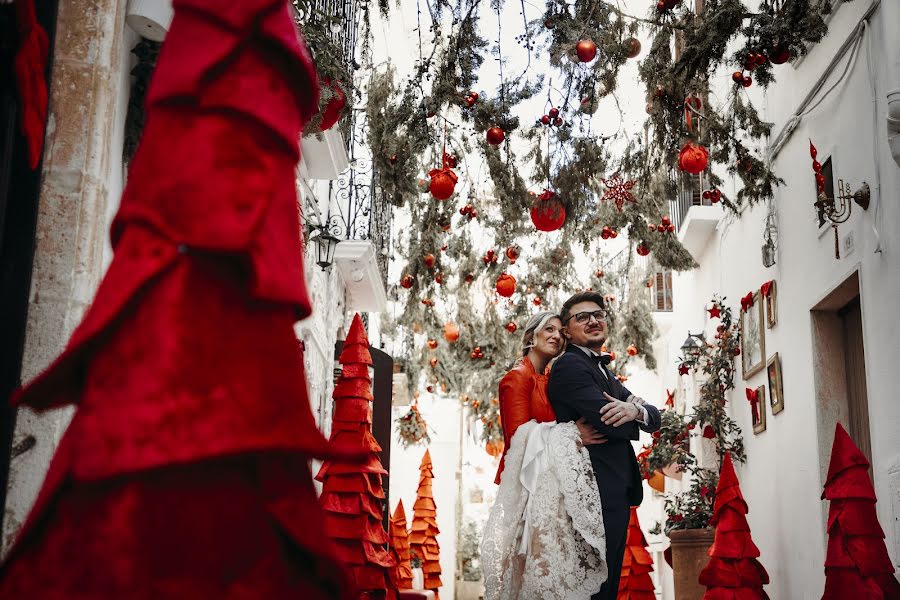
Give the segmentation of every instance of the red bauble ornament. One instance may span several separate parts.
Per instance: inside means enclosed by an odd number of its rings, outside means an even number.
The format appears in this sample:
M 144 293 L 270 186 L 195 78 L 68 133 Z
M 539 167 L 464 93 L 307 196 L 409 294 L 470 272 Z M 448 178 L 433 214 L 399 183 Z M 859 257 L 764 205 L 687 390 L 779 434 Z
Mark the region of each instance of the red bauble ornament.
M 671 223 L 666 226 L 666 231 L 670 233 L 674 232 L 675 230 L 676 229 L 674 224 Z
M 478 100 L 480 96 L 479 95 L 476 91 L 470 91 L 468 95 L 468 96 L 472 98 L 476 101 Z
M 812 159 L 816 159 L 817 157 L 817 150 L 810 139 L 809 146 L 810 155 Z
M 812 167 L 814 171 L 814 172 L 819 173 L 821 172 L 822 165 L 816 160 L 814 158 L 812 162 Z
M 505 327 L 509 333 L 514 333 L 516 332 L 518 327 L 517 326 L 515 322 L 511 321 L 505 325 Z
M 641 256 L 645 256 L 649 254 L 650 250 L 645 244 L 641 243 L 640 245 L 639 243 L 636 249 L 637 253 Z
M 604 276 L 604 271 L 600 270 L 598 270 L 595 272 L 595 276 L 598 278 L 603 278 Z
M 544 24 L 547 29 L 553 29 L 555 26 L 555 21 L 549 18 L 545 19 Z
M 551 118 L 547 115 L 543 115 L 540 120 L 540 122 L 544 125 L 549 125 L 551 122 Z
M 511 264 L 514 264 L 520 254 L 520 250 L 515 246 L 511 246 L 507 248 L 505 253 L 507 257 Z
M 779 65 L 784 63 L 791 59 L 791 54 L 789 46 L 776 45 L 769 54 L 769 60 L 774 64 Z
M 666 226 L 662 224 L 660 224 L 656 226 L 656 231 L 662 233 L 666 231 Z
M 438 285 L 442 285 L 444 282 L 442 274 L 439 273 L 435 275 L 434 280 Z
M 545 189 L 535 200 L 532 205 L 530 212 L 531 219 L 536 228 L 541 231 L 552 231 L 560 229 L 564 224 L 566 217 L 565 207 L 552 191 Z
M 551 108 L 549 112 L 548 113 L 548 117 L 552 119 L 554 119 L 558 117 L 560 113 L 559 109 L 555 108 Z
M 746 88 L 751 86 L 753 81 L 751 77 L 749 76 L 745 76 L 742 81 L 742 85 Z
M 329 79 L 324 79 L 322 85 L 331 87 L 334 93 L 334 95 L 322 111 L 322 117 L 320 123 L 320 129 L 324 131 L 328 130 L 336 124 L 340 117 L 341 113 L 346 105 L 346 96 L 338 83 L 332 83 Z
M 601 237 L 604 239 L 608 239 L 611 237 L 612 231 L 610 227 L 608 226 L 604 226 L 601 231 Z
M 576 44 L 576 53 L 580 62 L 585 63 L 592 61 L 596 57 L 597 51 L 597 46 L 593 41 L 589 39 L 581 40 Z
M 430 254 L 426 254 L 423 258 L 424 263 L 426 267 L 430 269 L 434 267 L 435 263 L 435 259 L 434 255 L 429 253 Z
M 502 143 L 505 138 L 505 134 L 503 130 L 499 127 L 495 126 L 487 130 L 486 137 L 487 142 L 492 145 L 498 145 Z
M 459 326 L 453 322 L 449 322 L 444 325 L 443 332 L 444 336 L 447 341 L 451 343 L 455 342 L 459 339 L 460 333 Z
M 465 98 L 465 101 L 468 107 L 473 107 L 476 102 L 476 99 L 470 95 Z
M 443 167 L 445 168 L 432 170 L 429 174 L 431 181 L 429 189 L 433 197 L 439 200 L 446 200 L 453 194 L 458 178 L 449 166 Z
M 401 278 L 400 285 L 406 289 L 410 289 L 414 284 L 414 279 L 412 275 L 406 274 Z
M 433 350 L 434 349 L 436 349 L 438 345 L 438 341 L 435 339 L 429 339 L 427 342 L 428 347 Z
M 636 346 L 632 344 L 627 347 L 626 351 L 629 356 L 635 356 L 638 354 L 638 350 Z
M 742 71 L 735 71 L 732 75 L 732 80 L 737 84 L 742 84 L 743 82 L 744 76 Z
M 509 297 L 514 294 L 516 287 L 516 282 L 515 278 L 508 274 L 504 273 L 498 277 L 495 288 L 498 294 L 503 297 Z
M 433 368 L 437 367 L 438 361 L 437 357 L 432 357 L 429 362 L 430 366 Z
M 398 158 L 396 154 L 392 154 L 391 156 L 390 154 L 389 161 L 392 166 L 398 162 Z
M 446 154 L 446 152 L 443 156 L 443 160 L 447 163 L 443 166 L 451 168 L 456 168 L 458 161 L 458 157 L 454 154 Z
M 542 301 L 540 297 L 535 297 L 533 300 L 533 304 L 537 306 L 538 306 L 542 305 Z
M 721 199 L 721 193 L 718 189 L 714 189 L 710 191 L 710 199 L 713 204 L 718 203 Z
M 641 48 L 641 44 L 639 40 L 632 37 L 625 41 L 626 54 L 628 58 L 634 58 L 640 54 Z
M 684 171 L 693 174 L 698 174 L 704 171 L 708 165 L 709 152 L 705 147 L 692 141 L 688 141 L 681 150 L 679 158 L 679 168 Z
M 553 124 L 557 127 L 559 127 L 563 125 L 563 121 L 560 117 L 556 117 L 553 121 Z
M 669 224 L 671 224 L 671 218 L 668 216 L 663 216 L 661 220 L 662 225 L 668 227 Z

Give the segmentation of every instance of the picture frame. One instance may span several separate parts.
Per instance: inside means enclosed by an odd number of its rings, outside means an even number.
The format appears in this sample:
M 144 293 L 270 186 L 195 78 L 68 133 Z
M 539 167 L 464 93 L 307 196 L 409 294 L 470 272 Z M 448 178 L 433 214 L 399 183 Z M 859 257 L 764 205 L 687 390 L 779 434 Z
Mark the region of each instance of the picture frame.
M 777 285 L 774 280 L 770 282 L 769 292 L 765 299 L 766 327 L 771 330 L 777 322 Z
M 752 408 L 751 411 L 751 420 L 753 424 L 753 431 L 755 435 L 764 432 L 766 429 L 766 386 L 762 385 L 755 389 L 758 395 L 757 410 L 758 419 L 752 419 Z
M 767 369 L 770 403 L 773 415 L 777 414 L 784 410 L 783 386 L 780 359 L 779 353 L 777 352 L 767 361 Z
M 753 294 L 753 305 L 746 311 L 741 311 L 741 351 L 743 379 L 746 380 L 762 370 L 765 366 L 765 329 L 763 325 L 764 311 L 762 299 L 759 290 Z

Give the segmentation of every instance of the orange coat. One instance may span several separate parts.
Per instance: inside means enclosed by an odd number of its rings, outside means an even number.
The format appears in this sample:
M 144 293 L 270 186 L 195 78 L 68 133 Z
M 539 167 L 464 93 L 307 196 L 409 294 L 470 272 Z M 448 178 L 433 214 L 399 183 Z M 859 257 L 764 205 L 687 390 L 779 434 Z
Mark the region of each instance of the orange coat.
M 504 448 L 495 481 L 499 485 L 501 474 L 504 468 L 506 454 L 512 437 L 519 426 L 533 419 L 539 422 L 556 421 L 556 416 L 551 406 L 546 393 L 548 374 L 537 374 L 533 365 L 529 359 L 523 357 L 502 379 L 499 385 L 499 399 L 501 420 L 504 436 Z

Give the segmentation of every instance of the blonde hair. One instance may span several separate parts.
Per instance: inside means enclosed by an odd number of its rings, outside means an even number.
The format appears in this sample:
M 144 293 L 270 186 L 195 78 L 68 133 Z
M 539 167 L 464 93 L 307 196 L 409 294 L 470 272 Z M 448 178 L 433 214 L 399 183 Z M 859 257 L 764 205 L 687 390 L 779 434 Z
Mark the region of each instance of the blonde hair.
M 552 311 L 543 311 L 534 315 L 527 321 L 523 335 L 523 356 L 527 355 L 531 348 L 534 346 L 533 341 L 535 332 L 542 327 L 552 318 L 559 318 L 558 314 Z

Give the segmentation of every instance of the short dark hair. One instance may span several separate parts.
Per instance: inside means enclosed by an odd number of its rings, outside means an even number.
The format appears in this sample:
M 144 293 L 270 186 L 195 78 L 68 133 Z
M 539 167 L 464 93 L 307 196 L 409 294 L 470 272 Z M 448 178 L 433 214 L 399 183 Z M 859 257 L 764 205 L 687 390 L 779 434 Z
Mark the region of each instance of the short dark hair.
M 560 310 L 560 318 L 565 326 L 568 322 L 572 306 L 582 302 L 595 302 L 600 308 L 605 309 L 605 304 L 603 295 L 595 291 L 583 291 L 575 294 L 565 301 Z

